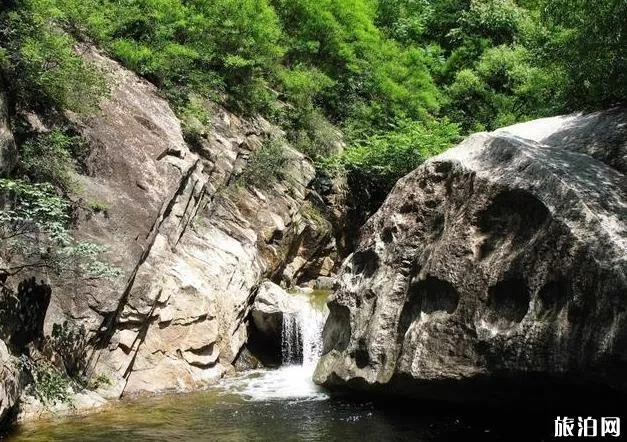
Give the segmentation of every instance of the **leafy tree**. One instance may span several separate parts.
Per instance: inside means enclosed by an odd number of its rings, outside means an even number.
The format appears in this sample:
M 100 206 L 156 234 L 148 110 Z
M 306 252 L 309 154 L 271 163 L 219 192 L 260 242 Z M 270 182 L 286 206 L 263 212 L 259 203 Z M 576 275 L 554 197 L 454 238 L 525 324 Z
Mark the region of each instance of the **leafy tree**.
M 95 108 L 99 100 L 108 91 L 102 75 L 96 68 L 87 64 L 84 60 L 73 48 L 74 40 L 55 25 L 54 19 L 56 15 L 53 0 L 15 0 L 12 5 L 0 12 L 0 68 L 9 88 L 14 104 L 29 107 L 45 107 L 50 105 L 78 112 L 89 112 Z
M 49 182 L 66 191 L 71 190 L 74 183 L 72 175 L 74 171 L 74 157 L 78 156 L 83 143 L 80 137 L 68 135 L 60 130 L 55 130 L 48 133 L 40 134 L 27 139 L 20 149 L 20 161 L 27 174 L 36 182 Z
M 315 95 L 314 100 L 334 122 L 346 122 L 359 129 L 384 127 L 398 117 L 418 118 L 437 108 L 437 93 L 425 64 L 425 52 L 419 48 L 404 49 L 396 42 L 387 38 L 375 25 L 376 9 L 373 2 L 352 0 L 331 1 L 295 0 L 274 0 L 274 5 L 285 30 L 288 50 L 285 57 L 288 66 L 313 66 L 334 82 Z
M 49 183 L 39 183 L 31 184 L 20 180 L 0 179 L 0 201 L 2 205 L 0 212 L 0 273 L 4 282 L 8 278 L 26 270 L 47 269 L 58 274 L 68 273 L 89 278 L 116 278 L 119 274 L 119 270 L 102 262 L 98 258 L 105 248 L 94 244 L 75 241 L 68 230 L 70 219 L 70 207 L 67 201 L 56 194 L 54 189 Z
M 343 169 L 348 173 L 353 175 L 354 180 L 369 188 L 376 187 L 378 193 L 387 193 L 398 179 L 413 170 L 428 158 L 442 152 L 459 140 L 459 129 L 457 125 L 446 120 L 425 122 L 403 121 L 392 131 L 371 136 L 363 143 L 349 148 L 344 152 L 324 161 L 327 168 Z
M 564 71 L 566 83 L 566 89 L 563 97 L 565 109 L 577 109 L 582 107 L 597 108 L 623 102 L 627 96 L 627 19 L 627 2 L 621 0 L 541 0 L 539 6 L 542 12 L 541 17 L 549 35 L 538 40 L 545 45 L 538 48 L 537 52 L 549 69 L 558 69 Z

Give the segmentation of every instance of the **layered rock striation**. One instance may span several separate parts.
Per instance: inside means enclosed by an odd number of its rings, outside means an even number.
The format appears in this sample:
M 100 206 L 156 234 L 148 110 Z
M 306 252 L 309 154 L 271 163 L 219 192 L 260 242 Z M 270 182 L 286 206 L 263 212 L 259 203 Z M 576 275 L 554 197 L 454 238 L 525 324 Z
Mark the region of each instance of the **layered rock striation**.
M 246 324 L 258 284 L 268 276 L 280 280 L 285 274 L 298 281 L 303 271 L 314 272 L 303 263 L 325 261 L 321 255 L 332 248 L 332 236 L 317 219 L 313 219 L 308 187 L 316 172 L 310 161 L 288 145 L 283 146 L 286 163 L 280 179 L 257 186 L 241 182 L 252 155 L 269 140 L 282 137 L 280 130 L 261 118 L 241 119 L 215 104 L 205 103 L 212 120 L 190 144 L 184 140 L 181 124 L 156 87 L 91 48 L 81 51 L 102 69 L 111 86 L 111 94 L 100 104 L 100 110 L 91 116 L 67 115 L 90 148 L 72 198 L 75 218 L 73 233 L 77 238 L 108 247 L 103 260 L 119 268 L 121 276 L 112 281 L 79 278 L 70 280 L 44 274 L 35 276 L 49 286 L 49 302 L 40 314 L 45 317 L 40 336 L 50 336 L 61 329 L 80 368 L 90 377 L 110 380 L 102 394 L 115 397 L 167 390 L 192 390 L 215 381 L 233 368 L 233 364 L 248 337 Z M 0 101 L 0 129 L 2 153 L 14 148 L 5 119 L 4 101 Z M 2 392 L 2 408 L 12 390 L 7 383 Z M 46 130 L 44 122 L 37 130 Z

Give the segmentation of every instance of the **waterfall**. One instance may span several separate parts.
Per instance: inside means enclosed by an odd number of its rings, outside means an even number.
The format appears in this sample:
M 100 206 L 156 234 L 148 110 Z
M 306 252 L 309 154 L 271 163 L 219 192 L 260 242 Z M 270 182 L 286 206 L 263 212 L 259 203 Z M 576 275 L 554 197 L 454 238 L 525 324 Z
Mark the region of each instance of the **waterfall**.
M 326 305 L 322 304 L 315 305 L 310 296 L 293 294 L 286 301 L 286 308 L 283 312 L 283 319 L 281 333 L 281 349 L 282 367 L 271 370 L 265 369 L 257 370 L 232 378 L 226 379 L 221 383 L 229 393 L 237 392 L 252 401 L 286 400 L 299 401 L 323 400 L 328 398 L 328 394 L 312 382 L 312 376 L 322 351 L 322 331 L 328 312 Z
M 297 314 L 284 312 L 283 317 L 281 340 L 282 349 L 282 365 L 291 365 L 300 362 L 302 359 L 302 348 L 301 330 L 299 326 L 298 316 Z
M 282 361 L 283 365 L 291 365 L 298 364 L 313 370 L 322 352 L 322 332 L 327 314 L 326 307 L 322 308 L 316 308 L 305 296 L 294 296 L 294 300 L 293 305 L 295 312 L 291 313 L 284 313 L 283 317 L 282 334 Z

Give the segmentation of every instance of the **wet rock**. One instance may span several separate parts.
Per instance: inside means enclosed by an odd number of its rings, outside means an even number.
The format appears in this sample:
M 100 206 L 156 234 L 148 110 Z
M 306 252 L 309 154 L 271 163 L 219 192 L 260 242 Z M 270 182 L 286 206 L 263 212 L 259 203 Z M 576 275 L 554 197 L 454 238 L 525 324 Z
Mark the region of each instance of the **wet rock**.
M 252 353 L 247 346 L 243 347 L 234 364 L 235 369 L 240 372 L 243 371 L 256 369 L 260 367 L 260 362 Z
M 333 290 L 336 281 L 336 277 L 323 276 L 319 276 L 314 282 L 313 288 L 316 290 L 326 290 L 328 291 Z
M 339 288 L 329 304 L 330 316 L 324 330 L 324 354 L 315 372 L 315 381 L 331 388 L 349 388 L 451 400 L 472 401 L 509 399 L 530 393 L 529 385 L 545 385 L 530 378 L 604 385 L 624 392 L 627 387 L 624 369 L 627 358 L 627 311 L 624 304 L 627 291 L 627 207 L 622 160 L 626 143 L 625 112 L 611 112 L 532 122 L 491 133 L 475 134 L 456 147 L 432 159 L 399 181 L 379 211 L 365 224 L 357 250 L 346 259 L 338 276 Z M 605 146 L 601 151 L 588 147 Z M 585 127 L 597 128 L 589 134 Z
M 292 311 L 290 306 L 289 299 L 290 295 L 279 286 L 269 281 L 264 281 L 259 288 L 251 312 L 251 317 L 255 327 L 263 334 L 272 336 L 281 333 L 282 316 L 284 312 Z
M 285 313 L 293 313 L 297 311 L 290 299 L 294 296 L 289 294 L 279 286 L 269 281 L 265 281 L 259 288 L 250 314 L 251 322 L 247 347 L 251 354 L 265 366 L 278 366 L 281 362 L 281 348 L 283 322 Z

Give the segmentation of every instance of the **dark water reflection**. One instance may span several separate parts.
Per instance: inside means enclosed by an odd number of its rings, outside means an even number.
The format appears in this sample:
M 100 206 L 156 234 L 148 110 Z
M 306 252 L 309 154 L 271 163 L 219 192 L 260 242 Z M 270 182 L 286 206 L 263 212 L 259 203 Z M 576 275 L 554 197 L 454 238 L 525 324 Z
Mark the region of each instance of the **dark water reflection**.
M 489 416 L 472 416 L 463 412 L 450 412 L 421 405 L 419 402 L 376 404 L 372 402 L 343 398 L 299 402 L 286 400 L 252 402 L 243 400 L 240 396 L 211 391 L 183 395 L 174 395 L 125 403 L 114 409 L 87 416 L 71 418 L 21 427 L 10 437 L 10 441 L 186 441 L 434 441 L 463 440 L 542 440 L 542 433 L 548 434 L 553 422 L 548 420 L 541 431 L 531 436 L 527 431 L 531 423 L 521 419 L 514 428 Z

